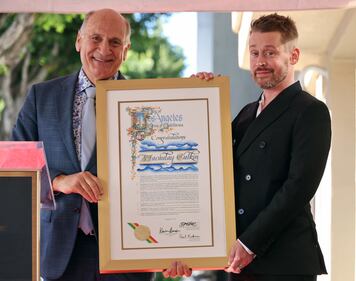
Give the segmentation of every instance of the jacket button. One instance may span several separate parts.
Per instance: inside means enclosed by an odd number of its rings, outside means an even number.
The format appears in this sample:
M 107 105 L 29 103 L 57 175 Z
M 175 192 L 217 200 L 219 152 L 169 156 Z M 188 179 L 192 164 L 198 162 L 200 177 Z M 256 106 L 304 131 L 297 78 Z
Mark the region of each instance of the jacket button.
M 261 141 L 259 144 L 259 148 L 263 149 L 264 147 L 265 149 L 266 143 L 265 141 Z
M 250 181 L 251 179 L 251 175 L 249 174 L 248 173 L 245 177 L 246 182 L 247 181 Z
M 80 208 L 75 208 L 73 211 L 76 213 L 80 213 Z
M 243 210 L 245 209 L 240 208 L 239 210 L 238 208 L 238 213 L 239 215 L 243 215 L 245 211 Z

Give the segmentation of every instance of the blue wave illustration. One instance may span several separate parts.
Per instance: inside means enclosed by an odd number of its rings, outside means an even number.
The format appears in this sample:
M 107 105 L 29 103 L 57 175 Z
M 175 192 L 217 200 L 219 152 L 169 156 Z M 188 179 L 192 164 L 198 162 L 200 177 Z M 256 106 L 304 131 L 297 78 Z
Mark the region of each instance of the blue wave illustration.
M 140 143 L 140 152 L 149 151 L 154 151 L 173 150 L 193 150 L 197 149 L 198 143 L 189 141 L 181 142 L 173 142 L 162 144 L 158 144 L 152 141 L 146 140 L 145 140 Z
M 197 166 L 193 164 L 180 164 L 164 165 L 154 164 L 150 164 L 148 165 L 139 165 L 139 168 L 136 170 L 139 172 L 144 172 L 148 171 L 155 172 L 197 172 L 198 170 Z

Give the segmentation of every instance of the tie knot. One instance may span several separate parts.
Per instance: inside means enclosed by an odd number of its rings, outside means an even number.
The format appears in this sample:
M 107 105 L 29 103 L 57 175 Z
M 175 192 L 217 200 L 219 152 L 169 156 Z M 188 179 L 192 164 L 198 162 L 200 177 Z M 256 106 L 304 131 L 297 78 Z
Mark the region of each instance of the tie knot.
M 96 93 L 96 88 L 91 86 L 92 87 L 88 87 L 85 91 L 88 98 L 93 98 L 94 100 Z

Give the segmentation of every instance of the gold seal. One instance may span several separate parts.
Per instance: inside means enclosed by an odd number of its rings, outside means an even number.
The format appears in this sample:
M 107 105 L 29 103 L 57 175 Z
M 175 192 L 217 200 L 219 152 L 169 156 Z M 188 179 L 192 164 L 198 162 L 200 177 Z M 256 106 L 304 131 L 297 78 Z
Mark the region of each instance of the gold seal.
M 143 225 L 138 225 L 134 231 L 134 234 L 137 239 L 141 241 L 147 240 L 150 236 L 151 234 L 150 230 L 147 226 Z

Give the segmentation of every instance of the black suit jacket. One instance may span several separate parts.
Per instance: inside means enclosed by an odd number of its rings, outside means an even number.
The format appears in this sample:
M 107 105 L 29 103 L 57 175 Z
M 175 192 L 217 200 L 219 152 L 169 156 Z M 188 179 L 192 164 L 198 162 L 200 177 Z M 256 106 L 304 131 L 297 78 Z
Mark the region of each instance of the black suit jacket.
M 323 174 L 330 146 L 331 136 L 331 129 L 329 112 L 326 105 L 301 89 L 298 81 L 282 92 L 256 117 L 258 102 L 251 103 L 244 107 L 232 124 L 234 148 L 234 161 L 237 231 L 238 238 L 251 250 L 257 255 L 251 264 L 244 269 L 244 273 L 265 274 L 301 274 L 310 275 L 326 273 L 323 257 L 318 243 L 316 230 L 309 203 L 317 189 Z

